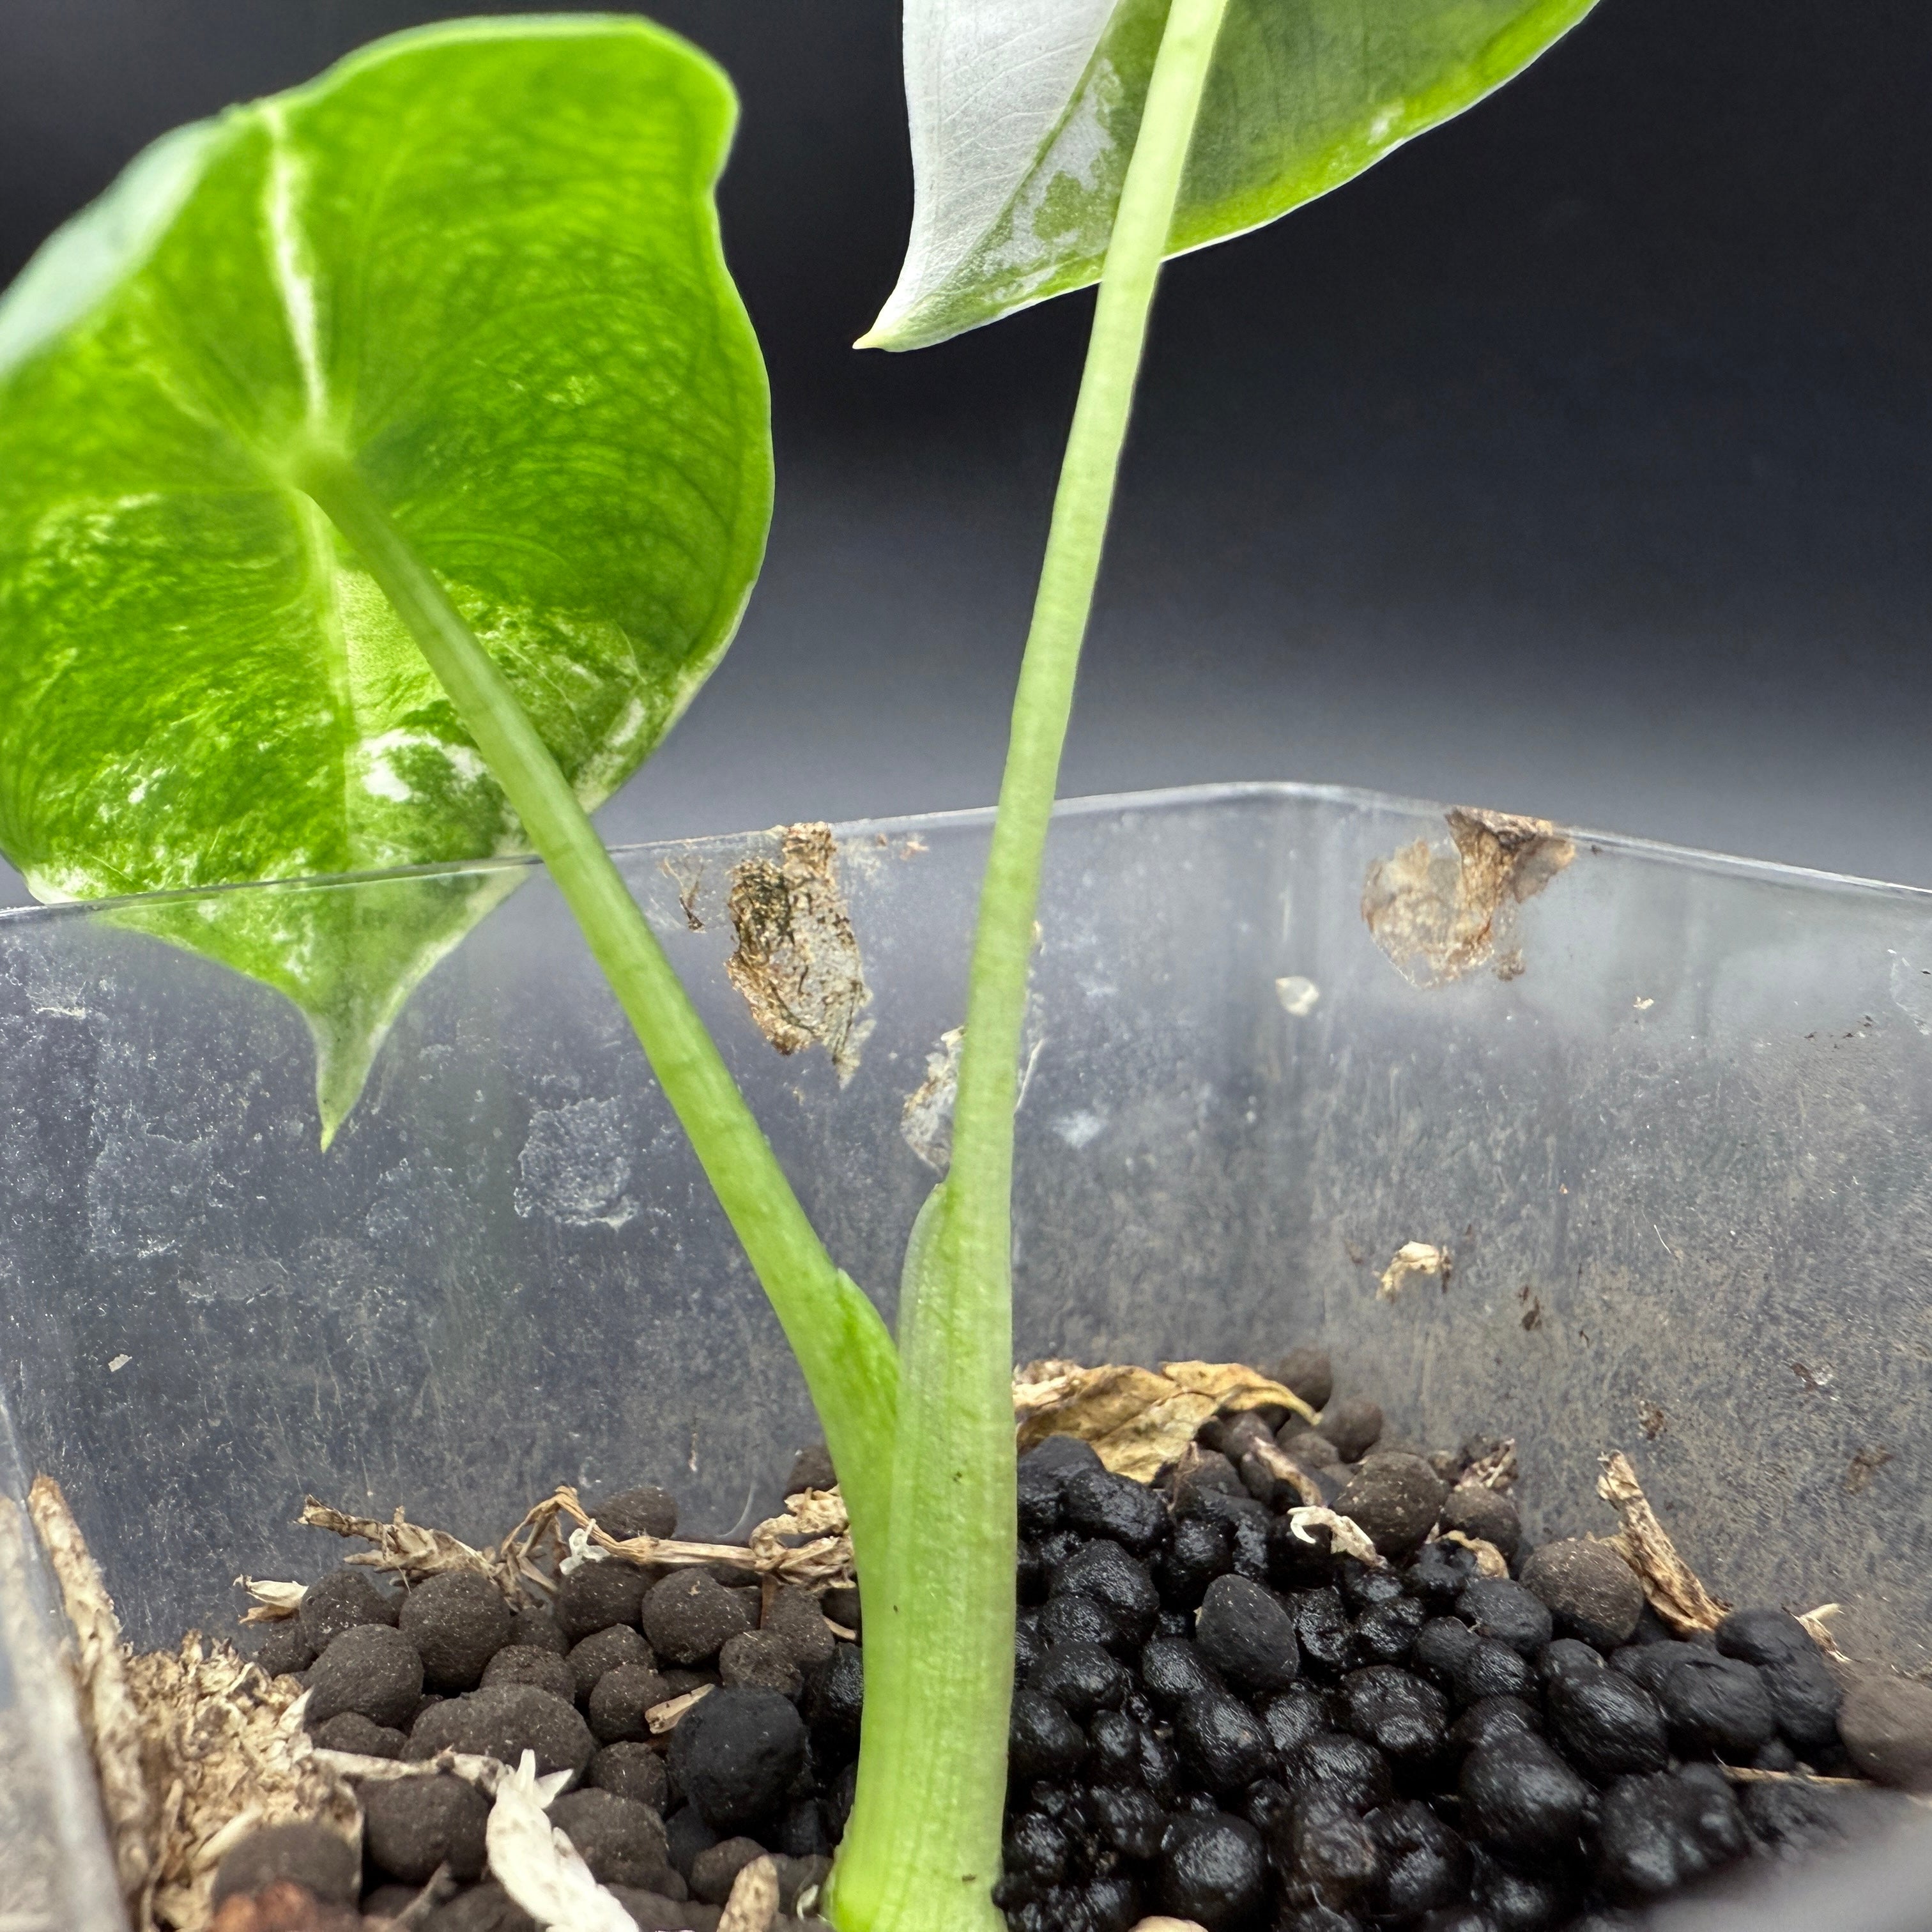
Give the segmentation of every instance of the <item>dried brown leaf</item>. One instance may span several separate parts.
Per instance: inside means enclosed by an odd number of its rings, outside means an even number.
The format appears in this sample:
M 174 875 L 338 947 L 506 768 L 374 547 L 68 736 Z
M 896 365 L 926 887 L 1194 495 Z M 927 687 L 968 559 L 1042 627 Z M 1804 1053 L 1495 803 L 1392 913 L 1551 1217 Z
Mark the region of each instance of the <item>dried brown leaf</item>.
M 1455 1544 L 1473 1552 L 1476 1556 L 1478 1574 L 1488 1578 L 1507 1578 L 1509 1574 L 1508 1562 L 1496 1545 L 1485 1540 L 1472 1538 L 1458 1529 L 1444 1532 L 1440 1540 Z
M 1016 1373 L 1012 1388 L 1022 1452 L 1054 1434 L 1070 1434 L 1090 1442 L 1109 1470 L 1147 1482 L 1178 1459 L 1209 1417 L 1271 1403 L 1313 1420 L 1316 1413 L 1292 1392 L 1247 1365 L 1186 1361 L 1163 1364 L 1160 1372 L 1132 1365 L 1108 1365 L 1089 1370 L 1072 1362 L 1056 1360 L 1028 1364 Z
M 1623 1526 L 1618 1535 L 1606 1540 L 1636 1571 L 1648 1601 L 1666 1622 L 1681 1634 L 1714 1629 L 1730 1606 L 1711 1595 L 1676 1550 L 1646 1499 L 1629 1459 L 1621 1450 L 1600 1459 L 1604 1472 L 1598 1483 L 1598 1494 L 1617 1511 Z
M 411 1586 L 439 1574 L 474 1571 L 489 1576 L 514 1598 L 516 1580 L 506 1575 L 501 1562 L 473 1549 L 447 1533 L 408 1522 L 400 1506 L 388 1522 L 353 1516 L 308 1496 L 298 1520 L 302 1525 L 326 1529 L 346 1538 L 365 1540 L 376 1546 L 371 1551 L 351 1555 L 346 1562 L 397 1575 Z
M 239 1620 L 244 1624 L 259 1624 L 289 1620 L 298 1616 L 305 1586 L 295 1582 L 259 1580 L 244 1574 L 234 1579 L 237 1586 L 243 1588 L 254 1600 L 253 1606 Z
M 755 1859 L 740 1870 L 718 1922 L 718 1932 L 769 1932 L 778 1915 L 780 1893 L 776 1864 L 770 1855 Z
M 560 1487 L 545 1506 L 578 1523 L 588 1544 L 614 1556 L 640 1564 L 676 1568 L 722 1562 L 761 1571 L 783 1582 L 815 1588 L 852 1582 L 855 1576 L 849 1523 L 838 1490 L 802 1491 L 788 1499 L 788 1512 L 754 1526 L 745 1545 L 717 1544 L 640 1536 L 622 1540 L 609 1537 L 586 1511 L 573 1487 Z
M 130 1689 L 119 1623 L 103 1580 L 58 1484 L 49 1476 L 37 1476 L 29 1491 L 28 1508 L 58 1585 L 77 1648 L 74 1662 L 82 1727 L 94 1764 L 123 1896 L 138 1918 L 155 1870 L 154 1837 L 157 1807 L 142 1766 L 143 1725 Z
M 1326 1501 L 1320 1486 L 1310 1474 L 1271 1442 L 1256 1442 L 1247 1452 L 1272 1478 L 1292 1487 L 1306 1507 L 1320 1508 Z M 1187 1460 L 1185 1451 L 1180 1461 L 1184 1468 Z
M 1515 1438 L 1504 1438 L 1496 1449 L 1470 1464 L 1460 1478 L 1461 1483 L 1479 1485 L 1497 1491 L 1506 1490 L 1517 1480 L 1519 1471 Z

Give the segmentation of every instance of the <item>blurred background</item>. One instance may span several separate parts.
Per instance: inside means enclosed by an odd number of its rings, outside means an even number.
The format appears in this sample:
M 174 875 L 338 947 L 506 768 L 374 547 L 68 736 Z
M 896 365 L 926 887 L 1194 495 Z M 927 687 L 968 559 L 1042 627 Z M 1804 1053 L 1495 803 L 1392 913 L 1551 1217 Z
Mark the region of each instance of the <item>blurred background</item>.
M 1924 213 L 1932 183 L 1932 10 L 1899 0 L 1606 0 L 1576 32 L 1502 94 L 1275 227 L 1174 265 L 1166 281 L 1062 784 L 1068 795 L 1222 779 L 1298 778 L 1469 802 L 1798 863 L 1932 885 L 1931 670 L 1922 644 L 1932 598 L 1932 334 Z M 896 277 L 911 196 L 892 0 L 661 0 L 651 10 L 720 58 L 743 94 L 743 131 L 723 193 L 727 246 L 765 345 L 775 386 L 780 495 L 769 562 L 736 646 L 664 750 L 601 814 L 613 841 L 985 803 L 994 794 L 1007 706 L 1090 306 L 1081 296 L 914 356 L 850 351 Z M 0 0 L 0 279 L 166 128 L 302 78 L 373 35 L 468 8 L 409 0 Z

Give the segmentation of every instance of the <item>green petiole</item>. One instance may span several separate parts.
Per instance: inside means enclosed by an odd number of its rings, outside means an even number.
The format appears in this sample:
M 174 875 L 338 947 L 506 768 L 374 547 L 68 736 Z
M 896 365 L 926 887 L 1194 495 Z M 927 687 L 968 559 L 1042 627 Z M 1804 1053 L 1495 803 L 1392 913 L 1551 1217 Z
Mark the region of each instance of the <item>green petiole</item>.
M 582 806 L 508 685 L 435 577 L 418 559 L 352 464 L 336 453 L 314 448 L 290 464 L 290 480 L 324 512 L 366 566 L 410 630 L 519 816 L 619 1000 L 774 1309 L 801 1365 L 838 1471 L 861 1562 L 880 1565 L 887 1519 L 898 1372 L 894 1345 L 873 1303 L 830 1259 L 654 933 L 622 880 Z

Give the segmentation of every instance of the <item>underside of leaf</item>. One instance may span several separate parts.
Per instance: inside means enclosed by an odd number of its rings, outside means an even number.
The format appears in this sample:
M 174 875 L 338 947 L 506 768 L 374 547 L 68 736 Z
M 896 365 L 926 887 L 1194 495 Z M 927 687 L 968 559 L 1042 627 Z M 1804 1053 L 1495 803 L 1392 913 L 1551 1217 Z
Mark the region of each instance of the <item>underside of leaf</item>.
M 1167 0 L 905 0 L 905 61 L 916 188 L 910 244 L 898 284 L 861 346 L 902 350 L 926 346 L 1098 280 L 1167 11 Z M 1266 224 L 1342 184 L 1412 137 L 1464 110 L 1514 76 L 1582 18 L 1595 0 L 1230 0 L 1168 244 L 1171 255 L 1203 247 Z
M 352 460 L 504 671 L 586 807 L 605 800 L 668 731 L 729 640 L 760 560 L 771 498 L 767 396 L 755 340 L 723 264 L 712 196 L 735 115 L 729 86 L 708 60 L 637 20 L 568 17 L 452 23 L 376 43 L 309 86 L 167 136 L 44 249 L 0 304 L 0 841 L 39 897 L 81 899 L 489 859 L 526 850 L 522 829 L 395 613 L 287 473 L 303 451 L 322 446 Z M 490 867 L 400 886 L 218 895 L 116 909 L 117 918 L 266 980 L 300 1005 L 315 1035 L 325 1138 L 352 1106 L 382 1036 L 420 976 L 524 874 Z

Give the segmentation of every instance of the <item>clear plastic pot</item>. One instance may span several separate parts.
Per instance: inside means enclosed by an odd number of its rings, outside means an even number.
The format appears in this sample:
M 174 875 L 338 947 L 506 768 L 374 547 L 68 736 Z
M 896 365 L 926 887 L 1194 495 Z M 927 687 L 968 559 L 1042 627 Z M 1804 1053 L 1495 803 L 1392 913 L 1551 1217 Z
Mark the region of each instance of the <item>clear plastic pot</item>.
M 1932 1659 L 1932 895 L 1587 834 L 1532 836 L 1436 808 L 1346 791 L 1270 784 L 1079 802 L 1063 808 L 1052 843 L 1019 1144 L 1016 1311 L 1022 1351 L 1096 1360 L 1268 1359 L 1306 1336 L 1331 1346 L 1343 1391 L 1373 1392 L 1412 1438 L 1514 1435 L 1532 1536 L 1612 1530 L 1594 1490 L 1601 1454 L 1626 1450 L 1684 1554 L 1721 1595 L 1803 1609 L 1833 1601 L 1844 1648 L 1919 1669 Z M 362 1104 L 328 1153 L 319 1151 L 307 1031 L 278 996 L 88 907 L 0 914 L 0 1312 L 14 1451 L 0 1440 L 7 1487 L 44 1468 L 62 1482 L 138 1646 L 234 1628 L 236 1575 L 313 1576 L 346 1549 L 291 1522 L 304 1496 L 491 1539 L 556 1484 L 669 1483 L 692 1531 L 724 1532 L 772 1504 L 790 1450 L 816 1432 L 790 1357 L 626 1028 L 540 869 L 508 866 L 524 883 L 424 981 L 385 1046 Z M 904 1106 L 962 1009 L 968 930 L 989 818 L 978 812 L 841 828 L 838 866 L 872 994 L 861 1065 L 842 1088 L 822 1051 L 776 1054 L 724 976 L 730 872 L 770 834 L 620 854 L 838 1258 L 890 1305 L 905 1233 L 932 1176 L 902 1132 Z M 0 1852 L 8 1932 L 90 1932 L 118 1923 L 50 1645 L 56 1628 L 31 1557 L 2 1564 Z M 1864 1855 L 1832 1891 L 1828 1922 L 1852 1932 L 1923 1923 L 1926 1851 Z M 447 881 L 423 874 L 245 890 L 357 894 L 367 916 Z M 1444 1250 L 1448 1269 L 1383 1275 L 1408 1243 Z

